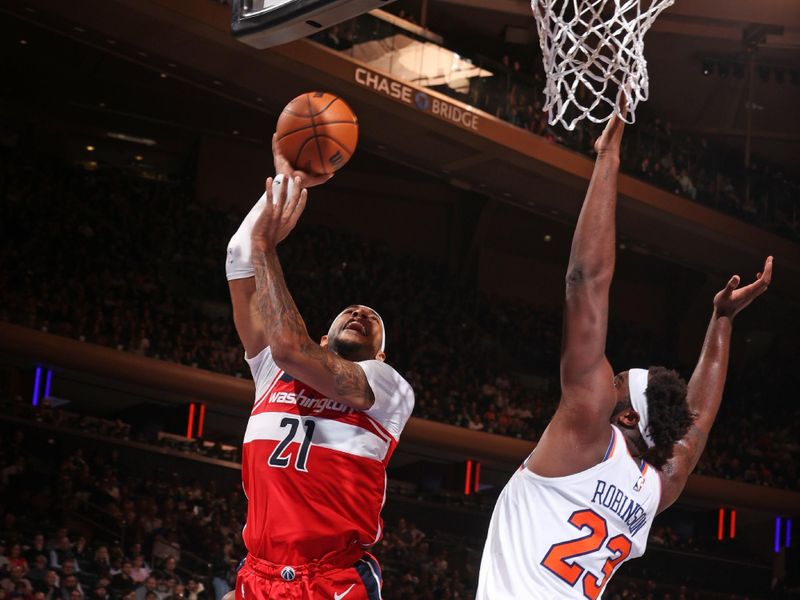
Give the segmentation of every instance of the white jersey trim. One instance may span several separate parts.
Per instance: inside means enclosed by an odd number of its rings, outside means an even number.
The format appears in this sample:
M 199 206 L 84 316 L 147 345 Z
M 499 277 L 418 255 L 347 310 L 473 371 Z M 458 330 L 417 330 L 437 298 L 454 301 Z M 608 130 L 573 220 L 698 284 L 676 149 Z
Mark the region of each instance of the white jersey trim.
M 361 427 L 331 419 L 280 412 L 265 412 L 250 417 L 244 439 L 244 443 L 260 440 L 283 441 L 287 436 L 287 427 L 281 427 L 281 421 L 287 417 L 297 419 L 314 421 L 315 425 L 312 446 L 325 448 L 382 462 L 385 458 L 390 448 L 389 442 L 370 431 Z M 291 442 L 303 443 L 305 435 L 305 427 L 298 427 Z

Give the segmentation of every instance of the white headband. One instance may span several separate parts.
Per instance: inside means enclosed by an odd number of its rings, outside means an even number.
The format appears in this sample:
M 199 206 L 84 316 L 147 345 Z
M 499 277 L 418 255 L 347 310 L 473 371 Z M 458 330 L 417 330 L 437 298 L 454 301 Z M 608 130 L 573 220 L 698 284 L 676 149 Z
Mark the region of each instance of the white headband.
M 382 332 L 380 351 L 385 352 L 386 332 L 384 322 L 380 314 L 374 309 L 368 306 L 364 305 L 359 305 L 372 311 L 377 317 L 380 323 L 381 327 L 381 334 Z M 337 316 L 334 320 L 334 322 L 343 314 L 349 310 L 344 308 Z
M 645 393 L 648 383 L 648 370 L 644 369 L 630 369 L 628 373 L 629 393 L 633 409 L 639 414 L 638 428 L 648 448 L 652 448 L 655 444 L 652 436 L 648 430 L 649 422 L 647 399 Z

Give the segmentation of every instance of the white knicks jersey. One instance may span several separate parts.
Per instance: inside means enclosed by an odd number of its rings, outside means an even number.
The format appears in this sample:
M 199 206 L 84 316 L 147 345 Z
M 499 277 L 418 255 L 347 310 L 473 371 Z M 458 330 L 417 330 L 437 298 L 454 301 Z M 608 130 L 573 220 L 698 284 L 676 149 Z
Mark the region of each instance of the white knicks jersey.
M 530 471 L 525 464 L 512 476 L 497 501 L 490 524 L 481 564 L 476 600 L 550 600 L 570 598 L 599 599 L 608 581 L 622 562 L 644 554 L 649 531 L 660 501 L 661 483 L 658 472 L 644 461 L 633 459 L 627 449 L 622 433 L 612 424 L 612 438 L 603 461 L 585 471 L 564 477 L 542 477 Z

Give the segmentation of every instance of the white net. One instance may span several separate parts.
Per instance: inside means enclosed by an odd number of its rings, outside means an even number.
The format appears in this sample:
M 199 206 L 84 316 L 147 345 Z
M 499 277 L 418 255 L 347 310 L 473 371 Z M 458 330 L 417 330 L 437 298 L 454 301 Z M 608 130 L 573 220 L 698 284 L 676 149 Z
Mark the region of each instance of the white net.
M 661 12 L 673 4 L 675 0 L 531 0 L 536 20 L 546 77 L 545 106 L 551 126 L 560 122 L 569 130 L 573 130 L 577 122 L 585 118 L 596 123 L 607 121 L 615 113 L 629 123 L 634 123 L 637 103 L 648 98 L 649 90 L 647 64 L 644 55 L 644 35 Z M 620 114 L 623 99 L 627 108 L 626 115 Z

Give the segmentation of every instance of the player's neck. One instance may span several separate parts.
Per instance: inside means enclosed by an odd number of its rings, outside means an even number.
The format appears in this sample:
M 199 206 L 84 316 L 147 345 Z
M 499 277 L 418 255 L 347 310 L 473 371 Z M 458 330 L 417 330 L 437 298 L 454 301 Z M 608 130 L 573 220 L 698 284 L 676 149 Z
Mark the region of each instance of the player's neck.
M 354 362 L 358 362 L 373 359 L 372 350 L 368 347 L 361 344 L 355 344 L 344 342 L 338 339 L 330 340 L 329 349 L 342 358 Z

